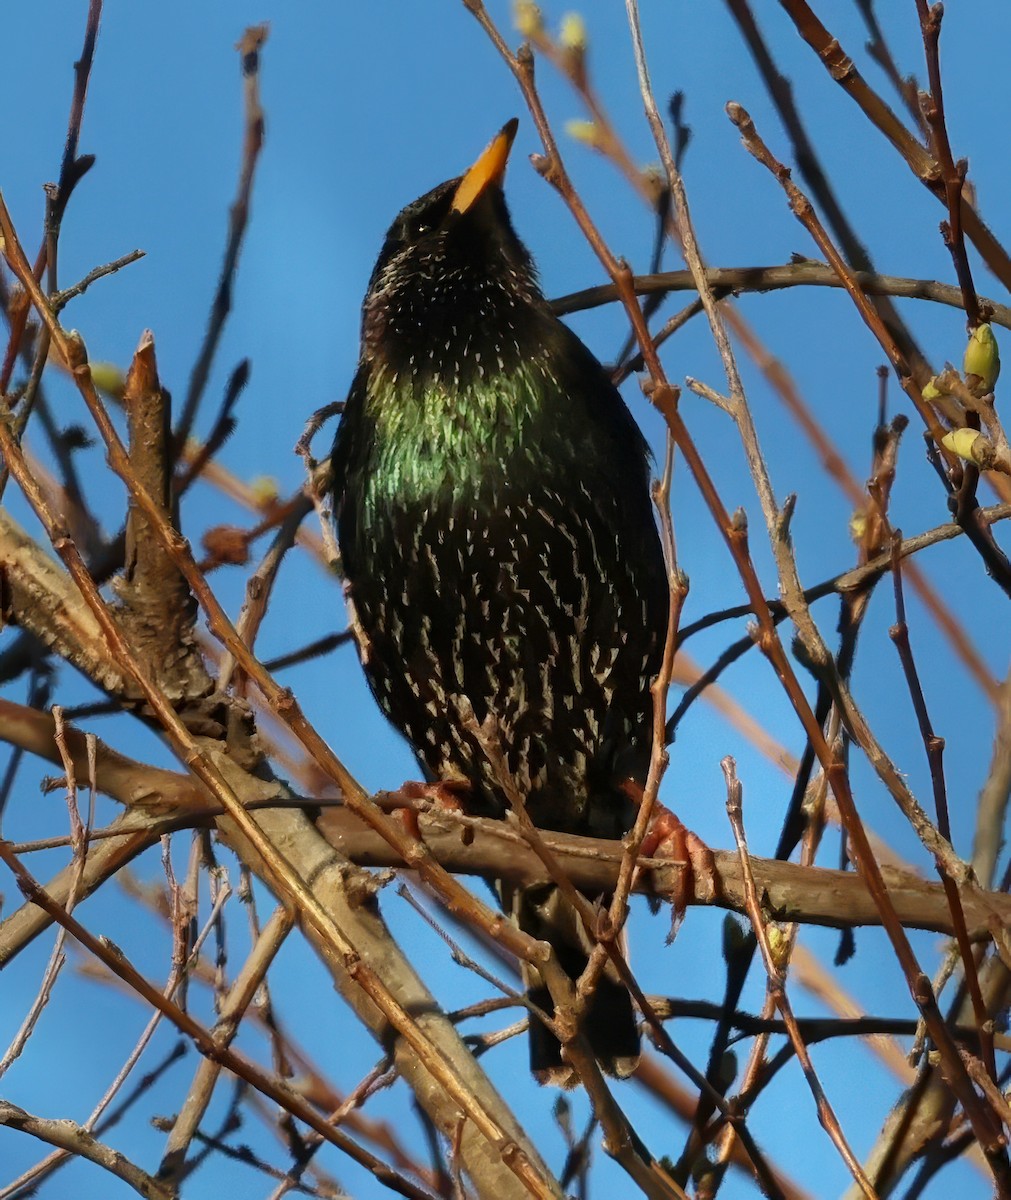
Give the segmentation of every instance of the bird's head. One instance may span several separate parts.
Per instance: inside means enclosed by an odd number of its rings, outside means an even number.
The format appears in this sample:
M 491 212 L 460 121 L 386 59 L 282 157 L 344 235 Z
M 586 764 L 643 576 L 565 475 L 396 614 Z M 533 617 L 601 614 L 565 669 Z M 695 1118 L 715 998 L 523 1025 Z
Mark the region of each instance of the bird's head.
M 530 256 L 514 231 L 502 189 L 507 162 L 518 124 L 515 118 L 507 123 L 463 176 L 444 182 L 404 208 L 391 225 L 371 278 L 363 310 L 363 340 L 367 354 L 381 354 L 399 368 L 409 360 L 415 370 L 424 370 L 426 358 L 434 371 L 447 370 L 475 339 L 482 342 L 481 330 L 507 332 L 514 319 L 523 324 L 522 309 L 544 304 Z

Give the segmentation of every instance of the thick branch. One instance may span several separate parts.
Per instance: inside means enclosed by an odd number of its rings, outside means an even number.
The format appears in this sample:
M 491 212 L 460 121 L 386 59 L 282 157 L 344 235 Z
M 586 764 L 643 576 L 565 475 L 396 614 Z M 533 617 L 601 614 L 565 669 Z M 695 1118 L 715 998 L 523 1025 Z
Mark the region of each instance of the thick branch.
M 70 576 L 17 524 L 6 510 L 0 509 L 0 580 L 5 618 L 34 635 L 45 645 L 85 674 L 98 686 L 115 695 L 122 695 L 128 690 L 123 675 L 110 657 L 104 636 L 95 617 L 83 602 Z
M 755 858 L 750 862 L 768 914 L 773 920 L 803 922 L 837 928 L 881 924 L 880 915 L 863 881 L 852 873 Z M 521 885 L 544 884 L 550 878 L 540 858 L 506 823 L 492 820 L 468 821 L 466 839 L 458 821 L 446 814 L 421 815 L 418 823 L 428 850 L 450 872 L 502 878 Z M 622 855 L 621 842 L 541 831 L 541 837 L 574 886 L 590 895 L 611 892 L 617 879 Z M 942 888 L 909 872 L 882 867 L 888 893 L 903 925 L 951 934 L 951 919 Z M 316 823 L 326 839 L 346 857 L 362 866 L 398 866 L 401 862 L 385 841 L 346 809 L 325 809 Z M 693 878 L 688 904 L 718 906 L 745 913 L 744 877 L 736 854 L 715 851 L 715 895 L 706 879 Z M 963 892 L 966 919 L 973 938 L 988 937 L 987 921 L 1011 919 L 1011 898 L 1001 893 Z M 654 867 L 640 871 L 635 891 L 669 897 L 674 893 L 684 867 L 666 860 L 648 860 Z
M 206 811 L 206 795 L 190 776 L 148 765 L 120 754 L 99 740 L 96 749 L 96 786 L 99 791 L 129 808 L 136 808 L 151 814 L 179 817 L 191 812 Z M 0 698 L 0 740 L 44 758 L 56 765 L 62 764 L 54 738 L 55 724 L 52 714 Z M 85 734 L 65 723 L 65 742 L 80 778 L 90 778 L 88 754 Z
M 363 963 L 373 964 L 403 1009 L 414 1014 L 427 1039 L 468 1090 L 497 1119 L 517 1146 L 549 1177 L 532 1146 L 450 1022 L 393 940 L 372 897 L 374 888 L 368 877 L 348 865 L 318 834 L 303 813 L 284 808 L 259 812 L 259 825 L 275 845 L 283 845 L 289 862 L 302 879 L 310 880 L 314 896 L 353 941 Z M 101 746 L 98 760 L 97 787 L 138 810 L 129 810 L 113 823 L 131 831 L 128 836 L 103 839 L 92 844 L 78 894 L 85 898 L 136 855 L 156 843 L 160 833 L 178 823 L 212 822 L 216 807 L 198 785 L 183 775 L 142 766 Z M 340 993 L 381 1045 L 393 1045 L 394 1064 L 438 1127 L 451 1135 L 459 1121 L 459 1107 L 440 1089 L 433 1086 L 424 1062 L 393 1029 L 313 923 L 302 920 L 303 931 L 326 964 Z M 470 1174 L 500 1197 L 526 1195 L 521 1183 L 484 1138 L 467 1121 L 461 1148 Z M 0 735 L 52 761 L 58 761 L 50 717 L 10 703 L 0 706 Z M 53 916 L 29 901 L 0 924 L 0 967 L 51 924 Z M 248 809 L 275 799 L 281 804 L 292 800 L 279 783 L 259 780 L 243 771 L 213 743 L 203 743 Z M 267 873 L 255 852 L 227 818 L 219 818 L 220 838 L 263 877 Z M 48 896 L 63 905 L 75 873 L 71 864 L 46 885 Z M 83 752 L 83 734 L 68 730 L 68 746 L 73 757 Z M 172 815 L 146 816 L 144 809 L 165 813 L 169 796 L 178 802 Z
M 196 605 L 182 575 L 153 530 L 150 520 L 131 494 L 127 521 L 124 570 L 113 586 L 123 605 L 119 618 L 140 660 L 173 700 L 204 695 L 212 689 L 193 635 Z M 136 351 L 124 387 L 123 400 L 128 419 L 130 459 L 137 478 L 162 510 L 165 520 L 177 528 L 172 502 L 172 469 L 169 395 L 161 386 L 158 375 L 153 335 L 145 330 Z

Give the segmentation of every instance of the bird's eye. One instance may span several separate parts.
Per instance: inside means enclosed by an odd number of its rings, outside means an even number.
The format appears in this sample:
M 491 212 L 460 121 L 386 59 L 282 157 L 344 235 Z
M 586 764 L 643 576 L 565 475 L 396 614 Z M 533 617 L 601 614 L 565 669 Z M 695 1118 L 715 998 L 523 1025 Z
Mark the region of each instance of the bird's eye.
M 414 229 L 412 231 L 415 237 L 420 237 L 425 235 L 432 230 L 432 224 L 426 220 L 423 220 L 416 223 Z

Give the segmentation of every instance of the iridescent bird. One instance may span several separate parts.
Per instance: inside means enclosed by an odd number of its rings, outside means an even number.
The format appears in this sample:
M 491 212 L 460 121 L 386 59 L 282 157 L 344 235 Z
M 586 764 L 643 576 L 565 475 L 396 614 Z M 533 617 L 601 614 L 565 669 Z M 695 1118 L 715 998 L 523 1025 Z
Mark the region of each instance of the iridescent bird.
M 554 316 L 540 289 L 530 256 L 513 229 L 501 187 L 517 121 L 510 121 L 463 176 L 441 184 L 402 210 L 388 231 L 364 299 L 360 361 L 333 447 L 335 512 L 348 596 L 364 669 L 378 704 L 415 752 L 427 779 L 464 787 L 467 811 L 502 817 L 509 808 L 501 778 L 473 724 L 494 729 L 507 770 L 535 825 L 547 829 L 613 839 L 632 823 L 626 781 L 644 782 L 651 747 L 651 681 L 659 667 L 669 604 L 665 563 L 649 498 L 649 449 L 608 374 L 581 341 Z M 527 932 L 551 942 L 564 969 L 575 979 L 585 966 L 592 939 L 554 886 L 503 890 L 503 902 Z M 626 1077 L 639 1061 L 639 1037 L 630 996 L 610 967 L 601 978 L 581 1027 L 604 1070 Z M 572 1083 L 557 1041 L 540 1021 L 531 1020 L 531 1067 L 541 1082 Z M 526 980 L 532 999 L 550 1014 L 552 1003 L 538 975 Z

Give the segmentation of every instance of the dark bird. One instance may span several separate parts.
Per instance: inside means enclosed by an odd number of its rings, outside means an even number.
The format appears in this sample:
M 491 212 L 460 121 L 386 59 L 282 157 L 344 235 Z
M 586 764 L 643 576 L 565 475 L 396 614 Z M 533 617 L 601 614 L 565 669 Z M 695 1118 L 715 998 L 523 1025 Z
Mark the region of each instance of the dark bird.
M 513 119 L 462 177 L 444 182 L 402 210 L 388 231 L 364 300 L 360 360 L 333 447 L 335 513 L 352 620 L 368 682 L 383 712 L 410 743 L 429 782 L 446 781 L 464 791 L 467 812 L 502 817 L 509 809 L 501 762 L 495 767 L 474 725 L 493 728 L 508 773 L 534 824 L 545 829 L 612 838 L 626 831 L 634 816 L 624 785 L 645 780 L 651 745 L 651 680 L 659 668 L 669 604 L 664 560 L 650 500 L 648 446 L 605 370 L 578 338 L 554 316 L 540 289 L 530 256 L 514 231 L 501 188 L 517 124 Z M 564 969 L 577 979 L 594 944 L 569 904 L 551 887 L 503 890 L 503 903 L 528 933 L 551 942 Z M 583 1018 L 582 1030 L 605 1071 L 629 1075 L 639 1059 L 639 1038 L 631 998 L 609 965 Z M 531 1018 L 531 1067 L 541 1082 L 572 1083 L 558 1043 L 541 1022 Z M 537 974 L 526 980 L 531 999 L 550 1015 L 554 1009 Z

